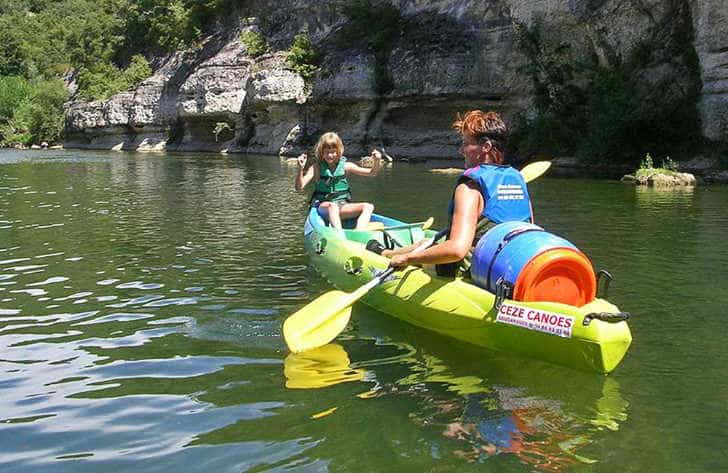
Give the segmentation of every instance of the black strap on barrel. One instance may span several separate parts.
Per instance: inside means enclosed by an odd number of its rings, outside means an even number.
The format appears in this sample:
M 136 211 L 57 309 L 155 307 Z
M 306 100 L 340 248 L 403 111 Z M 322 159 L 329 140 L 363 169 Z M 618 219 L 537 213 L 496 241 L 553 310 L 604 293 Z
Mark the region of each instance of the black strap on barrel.
M 594 318 L 602 321 L 610 323 L 616 323 L 630 319 L 630 314 L 625 312 L 612 313 L 602 312 L 597 313 L 592 313 L 588 314 L 584 317 L 583 324 L 584 326 L 588 326 Z
M 486 281 L 487 283 L 486 287 L 489 288 L 491 287 L 491 275 L 494 264 L 499 254 L 509 242 L 513 240 L 515 237 L 527 232 L 536 231 L 545 231 L 540 228 L 517 228 L 506 234 L 501 241 L 493 255 L 488 268 Z
M 496 282 L 495 293 L 495 300 L 494 304 L 495 312 L 498 312 L 504 300 L 512 298 L 513 294 L 513 285 L 507 281 L 501 275 Z

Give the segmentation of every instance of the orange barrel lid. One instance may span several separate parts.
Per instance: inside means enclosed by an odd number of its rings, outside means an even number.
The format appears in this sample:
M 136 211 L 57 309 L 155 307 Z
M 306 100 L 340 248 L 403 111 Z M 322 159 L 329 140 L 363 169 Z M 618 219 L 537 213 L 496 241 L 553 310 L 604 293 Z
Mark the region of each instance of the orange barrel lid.
M 545 301 L 558 302 L 580 307 L 594 300 L 596 293 L 596 277 L 590 261 L 581 251 L 571 248 L 552 248 L 532 258 L 522 269 L 516 280 L 514 287 L 514 300 L 521 301 Z

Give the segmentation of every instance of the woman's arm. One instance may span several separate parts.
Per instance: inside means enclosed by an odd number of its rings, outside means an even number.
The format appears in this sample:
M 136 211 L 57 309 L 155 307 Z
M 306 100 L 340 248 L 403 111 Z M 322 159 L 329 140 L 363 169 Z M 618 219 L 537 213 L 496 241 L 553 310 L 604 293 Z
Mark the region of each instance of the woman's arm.
M 478 218 L 482 211 L 484 203 L 479 189 L 473 182 L 467 182 L 457 186 L 455 193 L 455 199 L 454 211 L 449 238 L 442 243 L 420 252 L 393 256 L 389 265 L 395 267 L 402 267 L 412 264 L 440 264 L 460 261 L 466 256 L 472 245 L 476 230 Z
M 350 173 L 355 175 L 372 177 L 376 176 L 379 172 L 381 168 L 381 159 L 382 155 L 377 149 L 371 152 L 371 156 L 373 159 L 373 164 L 372 168 L 368 168 L 362 167 L 352 162 L 347 161 L 344 168 L 346 173 Z
M 305 165 L 307 161 L 307 157 L 305 153 L 298 157 L 298 171 L 296 177 L 295 184 L 295 188 L 297 192 L 301 192 L 316 176 L 317 172 L 317 166 L 311 166 L 306 170 L 304 172 Z

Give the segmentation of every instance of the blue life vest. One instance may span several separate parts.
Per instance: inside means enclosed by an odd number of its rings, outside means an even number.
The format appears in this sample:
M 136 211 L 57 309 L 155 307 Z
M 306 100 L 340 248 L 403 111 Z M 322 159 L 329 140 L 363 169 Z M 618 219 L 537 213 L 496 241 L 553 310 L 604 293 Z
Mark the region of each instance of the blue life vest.
M 477 183 L 484 200 L 484 206 L 481 216 L 496 224 L 508 221 L 520 221 L 532 223 L 530 198 L 525 180 L 519 171 L 510 166 L 491 164 L 481 164 L 465 170 L 457 180 L 455 187 L 464 182 L 471 180 Z M 449 205 L 448 216 L 451 221 L 454 210 L 454 193 Z

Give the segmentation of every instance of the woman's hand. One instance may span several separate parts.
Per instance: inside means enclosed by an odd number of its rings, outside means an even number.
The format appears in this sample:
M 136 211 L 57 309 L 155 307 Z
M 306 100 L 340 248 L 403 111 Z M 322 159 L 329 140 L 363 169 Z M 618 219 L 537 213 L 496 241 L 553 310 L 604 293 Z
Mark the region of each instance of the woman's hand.
M 409 254 L 398 254 L 400 255 L 395 255 L 391 257 L 390 263 L 390 267 L 397 268 L 403 268 L 409 265 Z
M 306 153 L 302 153 L 302 154 L 298 156 L 297 160 L 299 168 L 300 169 L 304 169 L 305 166 L 307 161 L 307 155 Z

